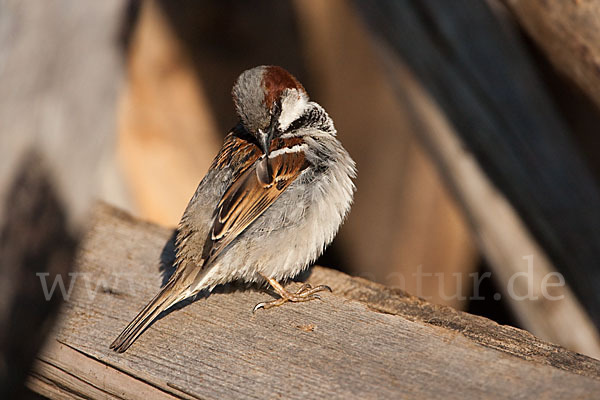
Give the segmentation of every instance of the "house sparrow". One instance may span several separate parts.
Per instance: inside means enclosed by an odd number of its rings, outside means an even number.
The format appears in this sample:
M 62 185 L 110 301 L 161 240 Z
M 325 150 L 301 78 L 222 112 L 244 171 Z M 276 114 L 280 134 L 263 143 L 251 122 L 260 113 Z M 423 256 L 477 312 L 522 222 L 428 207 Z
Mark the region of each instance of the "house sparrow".
M 326 285 L 313 288 L 306 284 L 294 293 L 287 292 L 279 281 L 294 277 L 310 265 L 333 239 L 350 208 L 355 187 L 352 181 L 356 174 L 354 162 L 338 140 L 332 120 L 320 105 L 310 101 L 304 87 L 289 73 L 279 66 L 259 66 L 241 73 L 233 87 L 232 95 L 240 122 L 227 136 L 222 147 L 189 203 L 177 228 L 175 271 L 163 288 L 113 342 L 110 347 L 118 352 L 124 352 L 159 314 L 173 305 L 206 289 L 211 291 L 215 286 L 237 280 L 249 282 L 268 282 L 281 298 L 257 304 L 254 310 L 271 308 L 289 302 L 301 302 L 318 298 L 317 292 L 329 289 Z

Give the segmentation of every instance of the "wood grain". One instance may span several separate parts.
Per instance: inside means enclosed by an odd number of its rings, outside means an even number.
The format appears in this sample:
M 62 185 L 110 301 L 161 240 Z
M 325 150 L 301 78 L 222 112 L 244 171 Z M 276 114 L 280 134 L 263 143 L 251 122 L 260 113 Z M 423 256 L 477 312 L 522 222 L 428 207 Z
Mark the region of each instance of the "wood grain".
M 600 362 L 541 341 L 525 332 L 414 298 L 401 291 L 316 266 L 308 278 L 309 282 L 330 284 L 335 292 L 321 301 L 290 305 L 252 315 L 253 304 L 270 297 L 264 292 L 240 286 L 228 286 L 168 314 L 151 326 L 126 353 L 119 355 L 109 350 L 108 345 L 126 324 L 158 289 L 163 281 L 160 266 L 170 261 L 172 247 L 168 243 L 172 233 L 169 229 L 138 221 L 111 207 L 99 206 L 78 258 L 78 274 L 59 327 L 31 376 L 29 387 L 39 393 L 76 393 L 81 397 L 132 398 L 157 398 L 175 396 L 194 398 L 403 398 L 590 398 L 600 390 Z

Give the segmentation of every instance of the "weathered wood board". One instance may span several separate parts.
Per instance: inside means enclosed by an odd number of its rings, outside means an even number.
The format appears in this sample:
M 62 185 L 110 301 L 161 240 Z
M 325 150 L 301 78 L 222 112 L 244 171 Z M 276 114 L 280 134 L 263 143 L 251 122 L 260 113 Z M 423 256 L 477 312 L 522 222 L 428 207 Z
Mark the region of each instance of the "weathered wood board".
M 431 304 L 397 290 L 316 266 L 307 278 L 310 283 L 324 283 L 333 287 L 333 294 L 323 294 L 323 300 L 285 306 L 252 314 L 251 310 L 256 303 L 269 298 L 269 294 L 253 288 L 226 287 L 168 314 L 153 324 L 125 354 L 117 354 L 108 349 L 109 344 L 162 284 L 161 259 L 169 260 L 169 245 L 163 250 L 172 233 L 169 229 L 138 221 L 119 211 L 104 205 L 98 207 L 78 259 L 78 274 L 73 277 L 73 289 L 55 333 L 31 375 L 28 385 L 34 391 L 53 398 L 215 398 L 479 398 L 594 398 L 600 391 L 600 362 L 542 341 L 523 331 L 498 325 L 486 319 Z

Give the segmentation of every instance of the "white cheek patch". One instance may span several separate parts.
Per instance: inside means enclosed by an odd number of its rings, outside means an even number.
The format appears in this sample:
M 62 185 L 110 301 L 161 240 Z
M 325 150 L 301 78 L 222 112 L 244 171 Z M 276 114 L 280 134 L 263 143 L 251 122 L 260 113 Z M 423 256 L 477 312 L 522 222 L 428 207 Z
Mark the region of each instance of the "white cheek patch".
M 284 131 L 288 128 L 290 124 L 302 115 L 308 103 L 308 97 L 304 92 L 296 89 L 288 89 L 286 93 L 282 98 L 281 105 L 281 113 L 279 119 L 279 126 L 281 131 Z
M 309 146 L 305 143 L 301 143 L 303 144 L 297 144 L 291 147 L 285 147 L 274 151 L 269 154 L 269 158 L 273 158 L 278 156 L 282 154 L 293 153 L 304 151 Z

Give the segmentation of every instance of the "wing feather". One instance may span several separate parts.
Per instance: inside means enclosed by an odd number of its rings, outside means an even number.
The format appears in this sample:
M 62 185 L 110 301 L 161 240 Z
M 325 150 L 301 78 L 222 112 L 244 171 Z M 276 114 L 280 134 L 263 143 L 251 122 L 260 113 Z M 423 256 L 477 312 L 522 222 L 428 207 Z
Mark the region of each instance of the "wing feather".
M 301 173 L 308 165 L 303 150 L 294 152 L 282 153 L 269 159 L 273 176 L 268 184 L 259 176 L 258 165 L 265 159 L 260 159 L 244 172 L 228 189 L 218 203 L 210 237 L 211 244 L 208 255 L 208 259 L 214 260 L 221 252 L 270 206 Z

